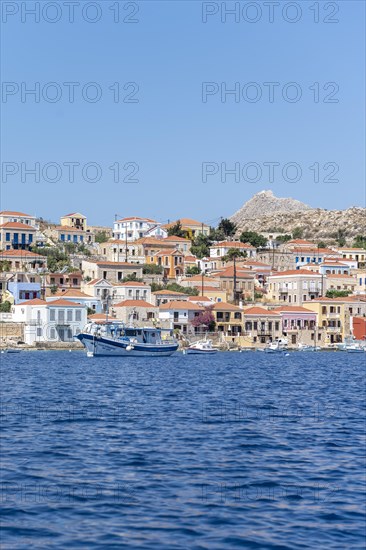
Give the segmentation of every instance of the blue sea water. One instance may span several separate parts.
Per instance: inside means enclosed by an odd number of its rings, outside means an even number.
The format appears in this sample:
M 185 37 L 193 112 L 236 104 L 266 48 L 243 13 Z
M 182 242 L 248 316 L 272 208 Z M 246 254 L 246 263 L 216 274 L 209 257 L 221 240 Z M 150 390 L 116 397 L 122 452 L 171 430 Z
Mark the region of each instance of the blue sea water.
M 241 353 L 222 353 L 209 357 L 176 355 L 170 358 L 88 358 L 81 352 L 39 352 L 1 355 L 1 465 L 2 549 L 56 548 L 87 549 L 121 548 L 158 549 L 358 549 L 365 548 L 365 410 L 365 357 L 360 354 L 332 353 L 292 353 L 287 356 L 249 352 Z

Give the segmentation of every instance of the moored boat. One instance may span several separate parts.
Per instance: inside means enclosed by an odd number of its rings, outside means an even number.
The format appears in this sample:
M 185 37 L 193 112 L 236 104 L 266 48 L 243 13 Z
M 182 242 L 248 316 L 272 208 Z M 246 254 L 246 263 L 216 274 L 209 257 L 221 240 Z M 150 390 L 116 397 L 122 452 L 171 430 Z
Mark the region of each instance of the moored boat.
M 83 332 L 76 336 L 86 349 L 88 357 L 99 356 L 153 356 L 160 357 L 172 355 L 178 348 L 178 343 L 176 339 L 172 337 L 170 330 L 166 330 L 155 328 L 146 328 L 126 327 L 123 323 L 114 321 L 102 324 L 92 323 L 87 324 Z
M 288 341 L 288 340 L 282 338 L 278 339 L 273 342 L 268 343 L 265 349 L 263 350 L 267 353 L 276 353 L 280 352 L 287 351 Z
M 194 343 L 189 346 L 187 350 L 187 354 L 196 354 L 207 355 L 214 354 L 218 352 L 218 350 L 212 347 L 212 340 L 202 340 Z

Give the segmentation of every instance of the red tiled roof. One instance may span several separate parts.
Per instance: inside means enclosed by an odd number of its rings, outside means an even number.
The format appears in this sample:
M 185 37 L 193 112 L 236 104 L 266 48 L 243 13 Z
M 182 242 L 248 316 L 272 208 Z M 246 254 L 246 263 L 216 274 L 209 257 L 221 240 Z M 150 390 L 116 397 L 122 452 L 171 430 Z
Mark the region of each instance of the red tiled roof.
M 210 248 L 239 248 L 248 249 L 248 248 L 252 249 L 256 248 L 249 243 L 245 243 L 238 241 L 223 241 L 216 244 L 211 245 Z
M 61 296 L 65 296 L 79 298 L 84 298 L 93 299 L 93 297 L 84 293 L 77 289 L 68 289 L 64 291 L 61 290 L 57 291 L 54 295 L 56 297 Z
M 126 217 L 124 218 L 118 219 L 116 223 L 127 221 L 146 221 L 150 223 L 157 223 L 156 221 L 148 218 L 136 217 Z
M 128 281 L 130 282 L 114 283 L 113 282 L 113 286 L 125 287 L 129 286 L 142 287 L 148 288 L 148 285 L 144 284 L 146 283 L 135 281 Z
M 311 271 L 303 269 L 300 269 L 296 270 L 290 270 L 278 272 L 275 274 L 270 275 L 270 277 L 280 277 L 294 275 L 306 275 L 309 277 L 321 277 L 321 275 Z
M 86 215 L 85 217 L 83 214 L 76 212 L 68 214 L 60 217 L 63 217 L 61 218 L 72 217 L 76 217 L 74 216 L 81 218 L 86 219 Z
M 10 257 L 29 258 L 27 259 L 34 258 L 41 258 L 46 259 L 46 257 L 36 253 L 26 250 L 22 250 L 16 249 L 18 250 L 10 249 L 12 250 L 7 250 L 3 251 L 0 253 L 0 257 Z
M 254 277 L 252 270 L 239 268 L 240 267 L 236 266 L 236 277 L 239 278 L 244 278 L 253 279 Z M 217 277 L 221 278 L 222 277 L 227 278 L 225 277 L 232 278 L 234 277 L 234 266 L 230 266 L 223 271 L 218 273 Z
M 21 212 L 13 211 L 1 211 L 0 214 L 0 216 L 11 216 L 20 217 L 33 218 L 35 217 Z
M 47 302 L 47 304 L 53 307 L 55 306 L 58 307 L 85 307 L 84 305 L 70 301 L 62 299 L 58 299 L 58 300 L 50 302 Z
M 27 300 L 27 301 L 20 304 L 17 304 L 18 308 L 20 306 L 46 306 L 49 304 L 44 300 L 40 299 L 36 298 L 37 299 Z
M 310 313 L 314 314 L 314 312 L 304 307 L 300 306 L 287 306 L 283 305 L 283 306 L 276 307 L 273 311 L 283 312 L 287 312 L 291 313 L 292 312 L 297 313 L 295 312 L 304 313 Z
M 271 316 L 277 316 L 280 314 L 273 310 L 268 310 L 264 308 L 254 306 L 244 310 L 244 315 L 252 315 Z
M 215 302 L 213 306 L 213 309 L 216 311 L 243 311 L 241 308 L 232 304 L 227 303 L 223 302 Z
M 136 307 L 151 308 L 155 308 L 156 306 L 143 300 L 124 300 L 119 303 L 114 305 L 114 308 L 119 307 Z
M 65 233 L 70 232 L 75 232 L 82 233 L 86 232 L 82 229 L 78 229 L 73 227 L 68 226 L 64 226 L 60 225 L 61 226 L 55 226 L 55 228 L 54 229 L 58 231 L 64 231 Z
M 160 310 L 183 310 L 200 311 L 204 309 L 202 306 L 196 304 L 196 305 L 188 301 L 171 301 L 167 303 L 160 305 Z
M 7 222 L 1 225 L 0 224 L 0 228 L 9 229 L 18 229 L 32 231 L 36 231 L 36 228 L 27 224 L 16 222 Z
M 154 295 L 161 295 L 168 296 L 172 295 L 181 296 L 187 296 L 187 295 L 183 293 L 170 290 L 161 290 L 151 293 Z

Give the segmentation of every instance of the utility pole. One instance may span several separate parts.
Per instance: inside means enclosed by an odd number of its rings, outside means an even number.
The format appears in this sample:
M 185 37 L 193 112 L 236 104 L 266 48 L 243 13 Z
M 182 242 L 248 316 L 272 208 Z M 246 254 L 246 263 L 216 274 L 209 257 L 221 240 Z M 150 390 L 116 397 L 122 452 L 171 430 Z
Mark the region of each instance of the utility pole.
M 235 306 L 237 302 L 236 283 L 237 285 L 236 268 L 236 257 L 234 254 L 233 258 L 234 262 L 234 274 L 233 272 L 234 277 L 233 284 L 234 298 L 234 302 Z
M 201 286 L 201 295 L 204 296 L 204 270 L 202 270 Z
M 127 264 L 128 260 L 127 243 L 127 220 L 125 223 L 125 261 Z

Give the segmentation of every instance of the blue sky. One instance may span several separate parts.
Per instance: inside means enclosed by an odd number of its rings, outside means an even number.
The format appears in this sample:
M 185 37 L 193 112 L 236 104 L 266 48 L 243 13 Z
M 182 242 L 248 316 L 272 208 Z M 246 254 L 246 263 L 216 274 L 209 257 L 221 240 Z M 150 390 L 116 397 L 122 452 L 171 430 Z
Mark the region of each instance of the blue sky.
M 115 214 L 147 216 L 163 221 L 180 217 L 190 217 L 214 224 L 220 216 L 229 216 L 256 192 L 271 188 L 277 196 L 291 196 L 316 207 L 339 209 L 365 204 L 365 181 L 364 43 L 365 3 L 360 1 L 334 2 L 335 15 L 327 2 L 319 2 L 319 23 L 314 22 L 313 2 L 300 1 L 301 17 L 295 24 L 284 20 L 282 1 L 271 24 L 266 6 L 258 2 L 263 13 L 256 23 L 247 22 L 241 12 L 238 24 L 231 15 L 222 23 L 220 10 L 202 22 L 202 8 L 215 10 L 222 2 L 213 2 L 206 8 L 198 1 L 138 2 L 137 23 L 113 22 L 113 1 L 96 2 L 102 18 L 94 24 L 83 20 L 80 6 L 75 8 L 75 22 L 70 24 L 68 10 L 60 0 L 61 20 L 52 24 L 44 20 L 56 17 L 52 9 L 36 23 L 33 16 L 23 14 L 25 22 L 21 22 L 20 3 L 9 2 L 7 12 L 19 7 L 19 13 L 2 16 L 2 80 L 7 83 L 2 99 L 2 164 L 6 171 L 19 169 L 2 180 L 1 208 L 24 211 L 56 221 L 63 214 L 79 210 L 88 216 L 89 223 L 111 225 Z M 202 82 L 217 82 L 217 89 L 232 89 L 239 82 L 240 98 L 228 95 L 223 102 L 218 92 L 202 101 Z M 134 85 L 123 91 L 123 84 L 130 82 L 138 83 L 137 103 L 114 102 L 113 91 L 108 88 L 117 82 L 121 85 L 122 96 L 134 91 Z M 27 89 L 38 83 L 48 99 L 60 88 L 61 100 L 52 103 L 41 96 L 38 104 L 31 95 L 21 100 L 22 81 Z M 102 98 L 94 103 L 85 100 L 80 91 L 88 82 L 97 82 Z M 101 175 L 98 182 L 85 181 L 81 168 L 90 162 L 99 164 Z M 228 168 L 255 166 L 238 180 L 228 175 L 222 180 L 221 162 Z M 301 170 L 299 181 L 286 181 L 282 175 L 283 166 L 295 162 Z M 43 178 L 42 170 L 48 163 L 56 163 L 61 167 L 60 180 L 52 184 L 53 168 Z M 202 165 L 209 161 L 218 171 L 202 182 Z M 74 103 L 70 103 L 65 82 L 78 82 Z M 134 10 L 134 3 L 120 2 L 121 20 Z M 37 161 L 40 166 L 40 182 L 20 166 L 31 168 Z M 137 163 L 139 169 L 134 184 L 122 180 Z M 289 96 L 300 89 L 302 98 L 295 103 L 282 99 L 287 89 Z M 269 102 L 266 82 L 276 82 L 274 101 Z M 63 163 L 76 162 L 74 183 L 70 181 L 69 170 Z M 268 162 L 277 162 L 273 183 L 269 181 Z M 119 181 L 114 183 L 111 165 L 121 166 Z M 324 103 L 324 98 L 333 91 L 337 103 Z M 259 89 L 263 96 L 255 103 L 248 100 Z M 314 163 L 319 163 L 319 182 L 314 182 Z M 314 102 L 315 82 L 319 83 L 319 102 Z M 326 181 L 335 167 L 339 168 L 333 182 Z M 254 8 L 248 8 L 246 19 L 255 18 Z M 339 19 L 339 23 L 324 23 L 324 17 Z M 91 167 L 86 176 L 92 180 L 95 173 Z M 287 179 L 296 179 L 291 167 Z M 59 88 L 43 87 L 53 81 Z M 288 11 L 288 18 L 295 18 L 296 12 Z M 89 86 L 85 93 L 94 93 L 95 88 Z M 86 17 L 94 18 L 91 7 Z M 285 86 L 295 81 L 297 88 Z M 26 2 L 30 9 L 36 2 Z M 226 2 L 228 9 L 236 3 Z

